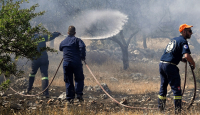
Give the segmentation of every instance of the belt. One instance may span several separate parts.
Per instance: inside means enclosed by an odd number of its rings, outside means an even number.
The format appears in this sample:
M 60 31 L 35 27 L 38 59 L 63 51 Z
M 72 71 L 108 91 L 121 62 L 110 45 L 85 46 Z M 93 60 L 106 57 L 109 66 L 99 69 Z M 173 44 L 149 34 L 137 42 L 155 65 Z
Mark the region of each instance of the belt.
M 175 64 L 170 62 L 160 61 L 160 63 L 168 63 L 173 65 L 177 65 Z

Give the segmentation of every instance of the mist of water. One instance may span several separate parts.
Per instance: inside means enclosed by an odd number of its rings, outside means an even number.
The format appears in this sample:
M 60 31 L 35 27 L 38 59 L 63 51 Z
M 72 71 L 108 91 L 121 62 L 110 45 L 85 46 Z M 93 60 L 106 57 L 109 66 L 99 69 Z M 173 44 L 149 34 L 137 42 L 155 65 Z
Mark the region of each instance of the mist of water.
M 117 34 L 123 29 L 123 25 L 127 22 L 128 18 L 127 15 L 115 10 L 89 10 L 91 11 L 86 11 L 81 14 L 77 15 L 74 20 L 73 20 L 69 23 L 73 25 L 76 27 L 76 36 L 81 38 L 82 39 L 105 39 L 113 36 Z

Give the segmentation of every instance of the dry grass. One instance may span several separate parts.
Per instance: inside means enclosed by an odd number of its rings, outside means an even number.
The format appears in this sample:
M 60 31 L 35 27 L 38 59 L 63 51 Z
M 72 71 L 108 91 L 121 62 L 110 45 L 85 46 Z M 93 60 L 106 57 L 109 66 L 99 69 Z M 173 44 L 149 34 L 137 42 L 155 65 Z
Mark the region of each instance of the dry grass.
M 158 65 L 159 61 L 154 63 L 144 63 L 130 62 L 130 67 L 129 69 L 125 71 L 122 69 L 123 63 L 120 61 L 117 62 L 112 59 L 108 58 L 110 57 L 100 57 L 106 59 L 106 61 L 101 64 L 90 63 L 94 61 L 89 60 L 85 60 L 87 61 L 90 68 L 94 74 L 100 82 L 101 83 L 106 83 L 112 91 L 117 92 L 122 92 L 130 94 L 141 94 L 147 92 L 155 92 L 159 91 L 160 82 L 159 78 L 157 81 L 148 81 L 150 80 L 142 81 L 138 81 L 136 82 L 132 80 L 128 76 L 132 73 L 141 73 L 147 76 L 152 77 L 158 77 L 159 75 L 159 70 Z M 58 55 L 52 55 L 50 52 L 50 56 L 49 61 L 50 61 L 49 72 L 49 79 L 51 80 L 54 75 L 62 57 L 62 53 L 58 53 Z M 167 43 L 169 42 L 169 38 L 159 38 L 157 39 L 147 39 L 147 47 L 151 49 L 161 49 L 165 48 Z M 89 85 L 93 86 L 97 85 L 95 81 L 92 76 L 87 69 L 83 64 L 84 74 L 86 79 L 85 80 L 85 85 L 89 86 Z M 61 66 L 52 85 L 55 86 L 64 86 L 62 64 Z M 38 71 L 34 85 L 35 86 L 41 86 L 41 76 L 40 71 Z M 54 44 L 55 48 L 58 49 L 59 43 L 66 37 L 60 37 L 60 39 L 55 39 Z M 183 77 L 184 75 L 184 64 L 179 64 L 180 72 L 181 76 Z M 99 56 L 95 54 L 90 54 L 92 55 L 86 56 L 91 58 L 90 59 L 94 58 L 93 60 L 101 56 Z M 120 81 L 116 83 L 109 80 L 112 76 Z M 85 40 L 83 41 L 87 44 L 86 45 L 90 44 L 91 40 Z M 188 88 L 192 88 L 194 86 L 191 84 L 187 83 Z M 142 42 L 138 40 L 139 47 L 142 46 Z M 182 78 L 182 84 L 184 79 Z
M 111 91 L 114 92 L 129 94 L 143 94 L 155 92 L 158 92 L 160 87 L 160 81 L 159 77 L 157 80 L 144 80 L 134 81 L 127 76 L 132 73 L 139 72 L 147 74 L 151 77 L 150 75 L 157 74 L 154 76 L 159 76 L 158 69 L 158 67 L 156 68 L 157 64 L 148 65 L 150 66 L 147 69 L 147 64 L 143 63 L 131 65 L 131 67 L 129 70 L 125 71 L 120 69 L 120 64 L 114 63 L 116 64 L 111 64 L 112 62 L 110 61 L 102 65 L 93 65 L 88 64 L 93 72 L 95 76 L 99 81 L 101 83 L 106 83 Z M 96 86 L 97 84 L 96 82 L 85 66 L 84 67 L 84 73 L 86 78 L 85 81 L 85 85 L 88 86 Z M 63 76 L 61 76 L 53 81 L 53 86 L 65 86 L 63 79 Z M 188 81 L 191 81 L 189 77 L 188 76 L 187 83 L 187 89 L 185 90 L 192 89 L 193 87 L 193 83 Z M 34 85 L 37 86 L 41 87 L 41 79 L 38 79 L 41 77 L 38 77 L 40 76 L 36 77 L 36 83 L 35 81 Z M 118 82 L 111 82 L 110 79 L 112 77 L 117 78 L 118 80 Z M 140 66 L 143 66 L 141 65 L 146 66 L 142 69 L 140 69 Z M 182 86 L 183 88 L 183 83 L 184 78 L 182 78 Z M 168 86 L 168 90 L 170 90 L 170 86 Z M 183 77 L 185 75 L 184 74 L 181 76 Z M 182 69 L 182 72 L 183 74 L 184 72 Z
M 99 65 L 90 63 L 88 61 L 88 65 L 97 79 L 98 79 L 100 83 L 106 83 L 111 90 L 115 92 L 122 92 L 130 94 L 142 94 L 148 92 L 157 92 L 159 91 L 160 83 L 160 79 L 154 80 L 148 80 L 148 79 L 140 81 L 138 80 L 135 81 L 131 79 L 130 75 L 133 73 L 141 73 L 151 79 L 153 77 L 157 77 L 159 76 L 159 72 L 158 63 L 130 63 L 130 68 L 126 71 L 122 69 L 122 62 L 116 62 L 112 60 L 108 60 L 103 64 Z M 90 86 L 88 85 L 93 86 L 97 85 L 97 84 L 93 77 L 88 70 L 84 64 L 83 66 L 85 78 L 85 85 Z M 52 85 L 55 86 L 65 86 L 65 84 L 63 80 L 63 73 L 62 66 L 61 66 Z M 59 63 L 60 60 L 56 61 L 52 61 L 50 65 L 49 72 L 49 79 L 51 82 L 52 77 L 53 77 L 60 62 Z M 41 86 L 41 76 L 40 71 L 37 72 L 35 83 L 34 81 L 34 86 Z M 182 82 L 183 84 L 184 76 L 184 64 L 180 64 L 180 73 L 182 77 Z M 119 81 L 117 82 L 111 82 L 110 79 L 111 77 L 115 78 Z M 193 88 L 193 84 L 186 83 L 188 88 Z M 188 82 L 189 81 L 189 77 L 187 81 Z
M 147 43 L 147 48 L 150 49 L 161 49 L 165 48 L 168 43 L 169 43 L 170 39 L 166 38 L 152 38 L 154 39 L 150 38 L 148 40 L 148 37 L 146 41 Z M 141 40 L 143 39 L 140 39 L 140 41 L 139 39 L 137 43 L 139 48 L 143 48 L 143 42 Z
M 154 80 L 147 80 L 149 79 L 143 80 L 132 80 L 129 75 L 133 73 L 141 73 L 148 77 L 149 78 L 154 77 L 158 77 L 159 75 L 159 70 L 158 65 L 159 61 L 154 63 L 142 63 L 130 62 L 130 68 L 126 71 L 122 69 L 123 64 L 121 61 L 117 62 L 115 60 L 111 59 L 108 58 L 104 63 L 100 64 L 98 64 L 90 63 L 90 60 L 87 60 L 89 66 L 95 76 L 96 76 L 100 83 L 106 83 L 111 91 L 114 92 L 121 92 L 129 94 L 142 94 L 154 92 L 158 92 L 160 87 L 160 79 Z M 87 114 L 94 115 L 135 115 L 141 114 L 156 115 L 160 115 L 160 113 L 159 112 L 151 111 L 126 111 L 126 112 L 122 110 L 121 111 L 116 113 L 108 112 L 105 111 L 97 113 L 90 111 L 87 110 L 83 108 L 81 109 L 70 109 L 66 107 L 67 108 L 61 109 L 64 111 L 60 111 L 56 109 L 48 108 L 44 111 L 39 110 L 35 112 L 29 113 L 26 110 L 23 115 L 27 114 L 31 115 L 34 114 L 47 115 L 45 114 L 54 115 L 60 115 L 64 114 L 73 115 L 83 115 Z M 49 70 L 49 80 L 51 80 L 54 75 L 62 57 L 62 56 L 63 55 L 59 54 L 55 56 L 50 58 L 49 59 L 50 63 Z M 147 39 L 147 44 L 148 48 L 153 49 L 161 49 L 166 47 L 166 45 L 169 41 L 169 39 L 154 39 L 156 40 Z M 88 85 L 94 86 L 98 85 L 97 84 L 87 69 L 86 66 L 83 66 L 85 78 L 85 85 L 90 86 Z M 55 86 L 64 86 L 62 64 L 54 81 L 52 85 Z M 41 78 L 40 71 L 37 72 L 35 83 L 34 81 L 34 86 L 41 86 Z M 183 84 L 184 68 L 184 64 L 180 64 L 179 66 L 181 77 L 182 75 L 182 86 Z M 188 82 L 190 78 L 188 78 L 187 83 L 187 88 L 192 90 L 193 86 L 192 82 Z M 112 77 L 118 79 L 118 82 L 111 82 L 110 79 Z M 193 111 L 189 112 L 187 113 L 189 114 L 199 114 L 199 112 Z M 60 43 L 59 41 L 55 41 L 55 47 L 59 48 L 58 47 L 58 43 Z M 139 46 L 142 46 L 142 43 L 140 41 L 138 42 Z M 61 41 L 63 38 L 59 40 Z M 170 87 L 167 88 L 170 89 Z M 88 43 L 89 45 L 89 40 Z

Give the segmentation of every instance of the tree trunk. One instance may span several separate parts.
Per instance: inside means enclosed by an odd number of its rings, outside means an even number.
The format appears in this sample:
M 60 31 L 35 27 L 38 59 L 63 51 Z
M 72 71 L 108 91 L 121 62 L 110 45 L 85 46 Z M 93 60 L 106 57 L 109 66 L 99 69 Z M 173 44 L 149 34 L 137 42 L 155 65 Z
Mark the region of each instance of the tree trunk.
M 129 44 L 134 35 L 138 33 L 139 31 L 139 30 L 134 32 L 134 33 L 131 34 L 127 41 L 127 43 L 123 34 L 123 30 L 121 30 L 119 34 L 119 36 L 115 36 L 109 39 L 115 42 L 121 47 L 122 53 L 123 68 L 125 70 L 127 70 L 129 67 L 129 63 L 128 48 Z
M 147 47 L 146 40 L 146 36 L 143 36 L 143 46 L 145 50 Z
M 124 47 L 120 49 L 122 49 L 122 55 L 123 65 L 123 69 L 126 70 L 129 68 L 129 62 L 128 51 L 128 47 Z

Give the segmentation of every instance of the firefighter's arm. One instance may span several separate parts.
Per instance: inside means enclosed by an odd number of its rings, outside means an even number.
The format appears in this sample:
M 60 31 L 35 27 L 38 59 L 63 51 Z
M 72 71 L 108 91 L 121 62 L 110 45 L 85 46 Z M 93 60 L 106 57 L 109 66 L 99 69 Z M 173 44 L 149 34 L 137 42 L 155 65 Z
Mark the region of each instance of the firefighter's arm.
M 62 47 L 62 43 L 61 41 L 59 48 L 60 51 L 63 51 Z
M 86 47 L 83 41 L 81 40 L 79 40 L 79 48 L 80 52 L 81 60 L 84 61 L 86 56 Z
M 192 65 L 195 70 L 195 63 L 192 57 L 189 53 L 185 53 L 184 55 L 186 60 Z
M 50 35 L 48 35 L 48 41 L 50 41 L 54 39 L 60 35 L 62 34 L 59 32 L 55 32 Z

